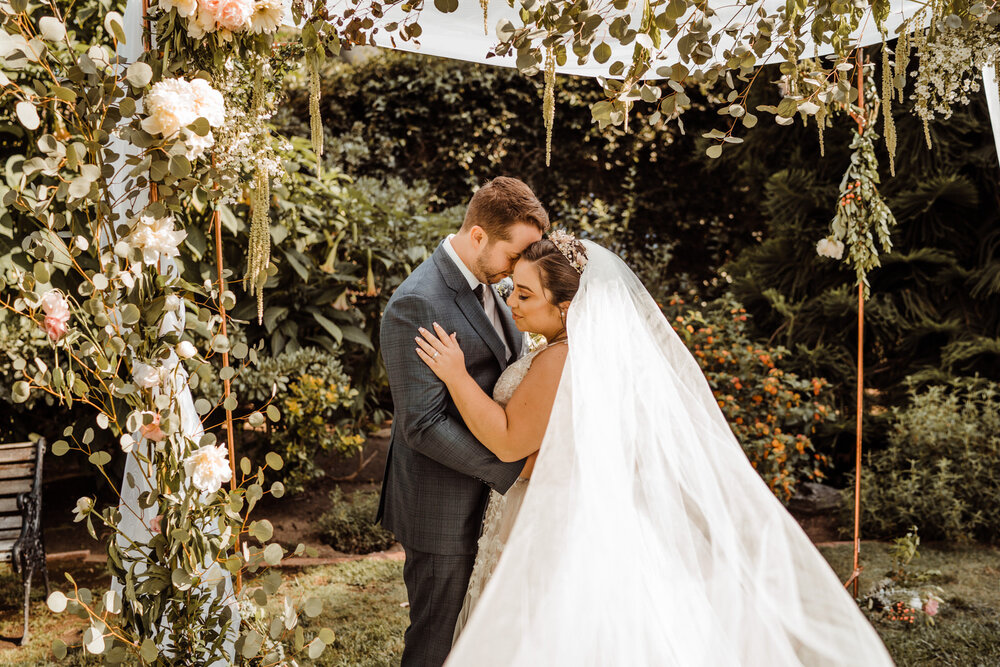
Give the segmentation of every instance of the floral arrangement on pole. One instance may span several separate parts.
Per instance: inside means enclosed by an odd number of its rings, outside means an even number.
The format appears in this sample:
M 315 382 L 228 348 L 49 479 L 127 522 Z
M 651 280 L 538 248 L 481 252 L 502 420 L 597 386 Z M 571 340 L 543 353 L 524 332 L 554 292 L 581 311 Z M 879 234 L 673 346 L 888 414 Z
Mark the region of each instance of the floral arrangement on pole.
M 283 467 L 282 459 L 272 451 L 260 465 L 242 457 L 234 479 L 232 463 L 210 424 L 196 433 L 182 423 L 178 399 L 199 376 L 191 372 L 226 351 L 239 363 L 223 370 L 231 377 L 256 363 L 256 352 L 219 334 L 221 305 L 231 308 L 236 296 L 223 282 L 192 285 L 166 269 L 174 260 L 185 260 L 189 224 L 199 223 L 206 205 L 242 196 L 241 178 L 259 168 L 255 158 L 272 150 L 270 136 L 248 102 L 256 95 L 259 110 L 273 103 L 273 90 L 251 90 L 237 72 L 269 66 L 276 11 L 274 2 L 171 2 L 167 13 L 160 8 L 155 32 L 169 57 L 151 50 L 135 63 L 116 63 L 115 46 L 126 40 L 120 16 L 111 11 L 101 24 L 67 32 L 62 3 L 15 0 L 0 7 L 0 77 L 6 106 L 24 129 L 27 156 L 8 159 L 0 213 L 10 218 L 21 243 L 3 272 L 0 307 L 38 328 L 51 344 L 51 356 L 13 361 L 12 399 L 25 402 L 36 392 L 82 412 L 50 449 L 54 455 L 83 454 L 115 490 L 109 464 L 124 453 L 134 458 L 145 481 L 138 504 L 151 515 L 148 540 L 137 544 L 123 526 L 130 520 L 115 506 L 100 509 L 92 498 L 80 498 L 74 515 L 97 539 L 96 523 L 108 532 L 108 568 L 124 589 L 97 595 L 68 578 L 68 589 L 51 594 L 49 608 L 85 619 L 82 648 L 112 664 L 174 665 L 179 654 L 196 661 L 223 655 L 233 638 L 239 659 L 271 664 L 315 657 L 334 639 L 331 631 L 298 624 L 299 615 L 317 616 L 323 604 L 315 598 L 288 600 L 275 618 L 267 602 L 282 580 L 273 567 L 286 555 L 267 520 L 252 520 L 249 513 L 264 495 L 283 496 L 282 483 L 264 484 L 265 471 Z M 225 573 L 235 574 L 258 573 L 253 583 L 228 596 L 215 592 Z M 253 427 L 281 418 L 275 405 L 265 405 L 243 418 Z M 110 433 L 122 453 L 96 448 L 98 430 Z M 195 404 L 200 414 L 237 406 L 232 394 L 219 406 Z M 200 43 L 189 32 L 191 17 L 202 21 Z M 69 647 L 60 639 L 51 646 L 57 658 L 66 657 Z M 76 42 L 79 32 L 96 35 L 93 45 Z M 153 185 L 157 196 L 147 203 L 144 196 Z M 237 607 L 244 623 L 232 623 Z
M 878 137 L 871 125 L 878 116 L 878 98 L 871 92 L 871 112 L 860 121 L 862 127 L 854 128 L 851 161 L 840 183 L 838 200 L 829 235 L 818 242 L 816 248 L 819 255 L 839 260 L 846 256 L 846 261 L 855 268 L 858 284 L 862 285 L 865 298 L 869 295 L 870 287 L 867 276 L 871 270 L 881 265 L 879 250 L 884 253 L 892 251 L 891 230 L 896 224 L 896 220 L 878 190 L 880 179 L 873 143 Z

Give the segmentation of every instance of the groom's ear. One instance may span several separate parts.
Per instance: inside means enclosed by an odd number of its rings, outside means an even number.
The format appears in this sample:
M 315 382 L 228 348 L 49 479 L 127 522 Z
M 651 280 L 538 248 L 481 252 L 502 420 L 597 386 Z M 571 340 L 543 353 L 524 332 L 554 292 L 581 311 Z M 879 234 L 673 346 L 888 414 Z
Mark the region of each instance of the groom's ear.
M 488 240 L 488 236 L 483 228 L 477 225 L 473 225 L 470 229 L 469 233 L 475 247 L 478 251 Z

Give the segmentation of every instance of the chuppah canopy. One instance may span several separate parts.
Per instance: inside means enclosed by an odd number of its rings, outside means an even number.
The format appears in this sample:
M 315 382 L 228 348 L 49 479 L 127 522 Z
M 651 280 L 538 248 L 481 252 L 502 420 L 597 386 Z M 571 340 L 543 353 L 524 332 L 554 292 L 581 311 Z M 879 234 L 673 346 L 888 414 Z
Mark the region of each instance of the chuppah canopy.
M 535 6 L 539 0 L 520 1 L 513 7 L 505 0 L 489 0 L 485 22 L 483 7 L 477 2 L 462 0 L 454 11 L 447 14 L 429 6 L 420 12 L 418 21 L 422 31 L 418 38 L 408 41 L 391 38 L 385 26 L 402 22 L 408 15 L 398 5 L 388 6 L 383 17 L 374 21 L 379 31 L 373 35 L 373 43 L 379 47 L 506 67 L 516 67 L 516 55 L 489 56 L 498 42 L 499 27 L 507 22 L 518 28 L 522 23 L 518 11 L 522 5 Z M 726 29 L 753 23 L 760 10 L 770 14 L 787 4 L 782 0 L 765 0 L 755 3 L 741 3 L 728 0 L 715 0 L 707 4 L 714 13 L 710 33 L 719 33 L 719 42 L 714 48 L 714 54 L 703 66 L 724 62 L 723 50 L 737 46 L 739 34 L 727 34 Z M 617 39 L 603 39 L 611 48 L 610 57 L 603 65 L 591 57 L 581 66 L 572 55 L 564 65 L 556 65 L 556 71 L 563 74 L 595 77 L 609 76 L 608 65 L 616 61 L 628 62 L 632 61 L 634 44 L 622 45 Z M 892 37 L 903 22 L 925 7 L 925 3 L 912 0 L 905 0 L 894 4 L 885 22 L 886 34 Z M 610 2 L 597 3 L 590 10 L 609 17 L 629 15 L 631 26 L 639 26 L 648 3 L 638 0 L 630 0 L 625 10 L 615 10 Z M 673 39 L 660 48 L 652 47 L 653 59 L 649 76 L 654 79 L 657 68 L 684 62 Z M 852 36 L 859 47 L 883 42 L 882 35 L 870 14 Z M 801 56 L 805 58 L 830 55 L 834 51 L 830 44 L 816 46 L 809 34 L 811 20 L 807 19 L 803 30 Z M 350 0 L 330 0 L 327 5 L 332 14 L 340 14 L 355 3 Z M 783 61 L 784 56 L 774 50 L 757 60 L 757 65 Z M 607 25 L 610 21 L 607 17 L 594 42 L 607 37 Z M 635 41 L 642 46 L 645 35 L 640 34 Z
M 505 67 L 516 67 L 516 56 L 512 51 L 500 56 L 492 54 L 500 41 L 504 25 L 522 26 L 519 11 L 522 6 L 534 7 L 539 0 L 526 0 L 512 6 L 505 0 L 487 0 L 485 7 L 478 2 L 453 0 L 455 9 L 446 13 L 429 6 L 419 12 L 420 36 L 407 41 L 394 37 L 388 27 L 403 21 L 408 15 L 399 4 L 388 6 L 382 18 L 373 18 L 372 42 L 378 47 Z M 783 0 L 765 0 L 755 3 L 741 3 L 728 0 L 716 0 L 707 4 L 714 13 L 710 30 L 720 36 L 713 53 L 701 67 L 708 67 L 725 61 L 724 51 L 737 45 L 738 33 L 727 33 L 727 29 L 752 23 L 759 11 L 770 15 L 786 4 Z M 572 56 L 554 69 L 559 73 L 578 76 L 618 78 L 609 73 L 609 65 L 617 61 L 628 63 L 633 59 L 634 43 L 623 44 L 617 39 L 603 39 L 611 50 L 603 65 L 591 56 L 581 64 Z M 635 42 L 651 48 L 653 59 L 646 78 L 657 78 L 657 69 L 684 62 L 674 39 L 658 48 L 647 42 L 649 36 L 639 33 Z M 902 25 L 927 4 L 913 0 L 893 2 L 884 23 L 885 35 L 895 37 Z M 989 102 L 991 124 L 1000 159 L 1000 101 L 993 71 L 987 66 L 983 71 L 984 89 Z M 615 10 L 610 2 L 597 3 L 591 10 L 613 16 L 629 15 L 629 25 L 638 26 L 648 5 L 644 0 L 630 0 L 625 10 Z M 852 36 L 855 47 L 863 47 L 881 43 L 884 37 L 870 11 Z M 830 43 L 816 45 L 810 34 L 810 18 L 803 27 L 801 58 L 829 56 L 835 51 Z M 326 4 L 332 15 L 342 15 L 344 11 L 357 5 L 351 0 L 329 0 Z M 757 60 L 757 66 L 784 61 L 786 56 L 773 49 Z M 594 41 L 598 44 L 606 35 L 608 19 Z

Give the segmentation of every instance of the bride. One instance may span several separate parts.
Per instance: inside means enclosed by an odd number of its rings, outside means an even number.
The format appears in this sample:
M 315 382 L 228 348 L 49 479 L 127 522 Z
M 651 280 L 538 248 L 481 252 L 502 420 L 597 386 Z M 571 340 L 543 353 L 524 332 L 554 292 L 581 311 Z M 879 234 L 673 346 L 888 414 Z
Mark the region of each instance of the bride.
M 504 496 L 492 494 L 449 665 L 806 665 L 892 665 L 881 641 L 821 555 L 755 472 L 729 428 L 699 367 L 634 274 L 611 252 L 558 231 L 524 250 L 513 272 L 515 288 L 508 301 L 519 329 L 545 336 L 550 343 L 509 367 L 497 384 L 493 401 L 466 373 L 459 341 L 435 324 L 435 333 L 421 329 L 417 354 L 446 385 L 472 433 L 502 460 L 529 458 L 519 483 Z

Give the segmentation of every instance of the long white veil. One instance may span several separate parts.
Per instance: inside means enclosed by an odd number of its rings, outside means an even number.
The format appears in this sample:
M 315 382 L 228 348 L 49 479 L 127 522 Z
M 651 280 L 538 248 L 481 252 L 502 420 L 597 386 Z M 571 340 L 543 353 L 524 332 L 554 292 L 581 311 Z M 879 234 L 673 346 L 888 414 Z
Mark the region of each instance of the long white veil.
M 589 262 L 568 313 L 569 354 L 533 478 L 512 533 L 494 573 L 448 661 L 447 665 L 678 665 L 682 666 L 889 665 L 893 663 L 876 633 L 818 551 L 753 469 L 727 424 L 698 365 L 635 275 L 612 253 L 588 241 Z

